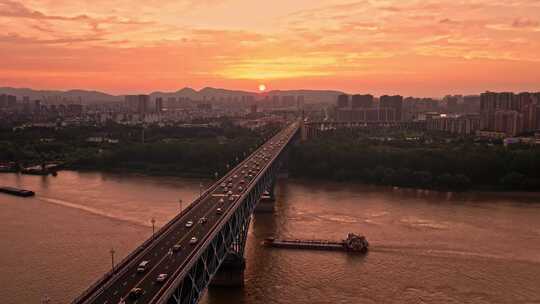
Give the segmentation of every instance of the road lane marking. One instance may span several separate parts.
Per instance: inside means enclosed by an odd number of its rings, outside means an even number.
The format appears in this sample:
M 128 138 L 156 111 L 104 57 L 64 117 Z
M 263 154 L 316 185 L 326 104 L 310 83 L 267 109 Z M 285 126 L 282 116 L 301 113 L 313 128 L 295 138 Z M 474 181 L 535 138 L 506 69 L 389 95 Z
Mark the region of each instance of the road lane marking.
M 216 193 L 212 194 L 208 192 L 206 195 L 211 194 L 205 198 L 206 202 L 202 201 L 200 202 L 203 204 L 198 205 L 197 208 L 193 209 L 196 213 L 197 214 L 193 214 L 197 216 L 206 208 L 203 207 L 210 207 L 206 213 L 204 214 L 206 215 L 210 214 L 212 211 L 212 203 L 218 203 L 217 206 L 220 202 L 214 202 L 210 199 L 212 196 L 216 196 Z M 138 282 L 136 286 L 145 280 L 146 280 L 146 277 L 156 270 L 156 268 L 162 264 L 165 257 L 158 261 L 158 262 L 155 267 L 154 267 L 149 271 L 147 275 L 146 275 Z M 192 233 L 196 236 L 198 236 L 201 234 L 195 230 L 200 230 L 198 229 L 190 229 L 190 231 L 183 236 L 179 242 L 180 243 L 188 236 Z M 229 209 L 232 207 L 237 206 L 237 202 L 225 202 L 222 206 L 223 207 L 227 207 L 225 208 Z M 180 231 L 178 231 L 180 226 L 181 225 L 177 224 L 182 222 L 182 219 L 179 219 L 178 223 L 173 224 L 172 228 L 176 230 L 176 235 L 180 234 Z M 251 185 L 253 182 L 254 178 L 258 176 L 260 173 L 260 170 L 256 170 L 259 171 L 259 172 L 254 172 L 254 174 L 253 179 L 249 179 L 247 180 L 246 181 L 247 185 Z M 162 240 L 165 240 L 173 236 L 173 231 L 168 232 L 168 230 Z M 242 163 L 240 163 L 237 168 L 239 169 L 233 170 L 227 175 L 229 176 L 242 169 Z M 212 216 L 216 221 L 220 221 L 221 216 L 216 217 Z M 237 194 L 232 195 L 236 198 L 241 197 L 241 193 Z M 268 166 L 268 161 L 270 161 L 270 157 L 269 158 L 268 156 L 267 163 L 263 165 L 264 167 Z M 254 160 L 249 158 L 245 160 L 247 164 L 249 161 L 253 161 Z M 208 233 L 207 229 L 203 228 L 201 232 Z M 216 187 L 212 190 L 217 191 L 218 187 Z M 152 250 L 159 250 L 154 247 Z M 158 256 L 157 252 L 153 256 Z M 238 186 L 237 182 L 234 187 Z M 236 183 L 238 180 L 234 179 Z M 223 194 L 219 196 L 226 196 Z M 176 259 L 172 261 L 175 263 Z M 135 301 L 136 304 L 139 301 Z M 256 151 L 253 153 L 257 153 Z M 255 158 L 257 157 L 255 154 Z M 231 210 L 227 210 L 227 212 L 229 211 Z M 196 227 L 200 227 L 200 225 Z M 163 247 L 160 248 L 163 249 Z M 131 276 L 134 277 L 134 275 Z M 231 179 L 230 177 L 228 178 Z
M 137 288 L 142 282 L 146 281 L 148 276 L 161 265 L 162 262 L 167 259 L 168 255 L 164 255 L 155 265 L 155 266 L 148 270 L 144 276 L 133 286 L 133 288 Z M 195 236 L 199 236 L 199 233 L 196 231 L 198 227 L 202 227 L 202 225 L 195 225 L 190 229 L 188 231 L 177 243 L 182 243 L 184 240 L 190 236 L 194 235 Z M 203 216 L 207 216 L 213 211 L 212 204 L 208 204 L 212 201 L 208 201 L 206 205 L 210 206 L 207 210 L 203 211 Z M 155 256 L 157 256 L 157 252 L 156 251 Z M 199 212 L 197 212 L 198 216 Z M 166 239 L 165 237 L 164 240 Z

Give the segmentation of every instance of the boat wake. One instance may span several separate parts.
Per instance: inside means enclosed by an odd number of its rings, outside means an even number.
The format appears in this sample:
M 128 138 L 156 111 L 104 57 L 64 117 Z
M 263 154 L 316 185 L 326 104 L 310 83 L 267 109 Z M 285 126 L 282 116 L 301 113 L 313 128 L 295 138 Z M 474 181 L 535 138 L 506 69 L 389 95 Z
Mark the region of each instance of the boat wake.
M 38 199 L 42 201 L 53 204 L 71 208 L 80 210 L 96 215 L 119 221 L 127 222 L 138 225 L 142 226 L 151 227 L 148 223 L 135 219 L 115 214 L 105 211 L 101 210 L 91 207 L 70 202 L 63 200 L 52 198 L 40 196 Z

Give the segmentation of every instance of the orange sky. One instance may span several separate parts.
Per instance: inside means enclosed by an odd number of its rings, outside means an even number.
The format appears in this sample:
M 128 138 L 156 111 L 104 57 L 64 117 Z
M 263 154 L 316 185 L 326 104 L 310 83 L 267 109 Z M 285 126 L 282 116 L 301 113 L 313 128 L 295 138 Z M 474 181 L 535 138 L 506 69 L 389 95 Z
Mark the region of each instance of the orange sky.
M 349 92 L 394 93 L 419 96 L 440 96 L 450 93 L 477 93 L 487 90 L 540 90 L 540 0 L 366 0 L 362 1 L 318 0 L 114 0 L 0 0 L 0 86 L 30 87 L 44 89 L 95 89 L 113 93 L 149 92 L 154 90 L 171 91 L 187 86 L 198 88 L 209 86 L 256 91 L 260 82 L 270 89 L 337 89 Z

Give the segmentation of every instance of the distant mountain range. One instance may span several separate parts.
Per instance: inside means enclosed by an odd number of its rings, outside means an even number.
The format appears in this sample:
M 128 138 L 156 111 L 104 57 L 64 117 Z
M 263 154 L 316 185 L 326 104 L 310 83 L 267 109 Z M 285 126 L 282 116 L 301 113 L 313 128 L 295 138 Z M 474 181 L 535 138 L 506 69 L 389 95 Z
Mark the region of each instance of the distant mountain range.
M 119 102 L 124 100 L 124 95 L 113 95 L 97 91 L 87 90 L 70 90 L 66 91 L 52 90 L 36 90 L 24 88 L 0 87 L 0 94 L 8 94 L 17 96 L 19 100 L 26 96 L 33 100 L 51 100 L 58 99 L 58 102 L 65 98 L 69 101 L 76 102 L 80 99 L 83 104 L 91 104 L 111 102 Z M 252 92 L 207 87 L 198 91 L 187 87 L 174 92 L 153 92 L 150 94 L 152 98 L 161 97 L 165 99 L 171 97 L 187 97 L 193 100 L 209 100 L 213 98 L 218 100 L 222 97 L 227 98 L 228 96 L 241 98 L 241 96 L 260 96 L 260 94 Z M 334 102 L 337 96 L 343 92 L 330 90 L 287 90 L 283 91 L 276 90 L 263 93 L 269 96 L 300 95 L 304 95 L 306 103 L 321 102 Z

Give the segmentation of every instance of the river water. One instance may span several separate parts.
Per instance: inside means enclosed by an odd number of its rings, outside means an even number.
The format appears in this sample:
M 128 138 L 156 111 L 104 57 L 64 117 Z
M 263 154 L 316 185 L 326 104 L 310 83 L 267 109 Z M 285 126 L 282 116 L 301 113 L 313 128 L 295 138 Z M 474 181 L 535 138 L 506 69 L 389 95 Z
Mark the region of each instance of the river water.
M 275 214 L 256 214 L 253 219 L 246 250 L 247 265 L 245 275 L 246 283 L 243 289 L 210 289 L 200 302 L 207 304 L 247 303 L 540 303 L 540 197 L 524 198 L 483 193 L 454 194 L 358 185 L 350 183 L 307 182 L 289 179 L 279 181 Z M 10 185 L 35 190 L 38 196 L 32 198 L 19 198 L 0 194 L 0 303 L 39 303 L 44 296 L 50 297 L 52 303 L 67 303 L 111 267 L 111 248 L 115 249 L 115 261 L 119 260 L 152 234 L 152 217 L 160 227 L 180 210 L 179 198 L 185 208 L 199 193 L 200 180 L 166 177 L 61 171 L 57 177 L 0 174 L 0 185 Z M 348 232 L 365 234 L 371 244 L 370 251 L 365 257 L 338 252 L 322 252 L 278 249 L 262 247 L 260 243 L 267 236 L 339 240 Z

